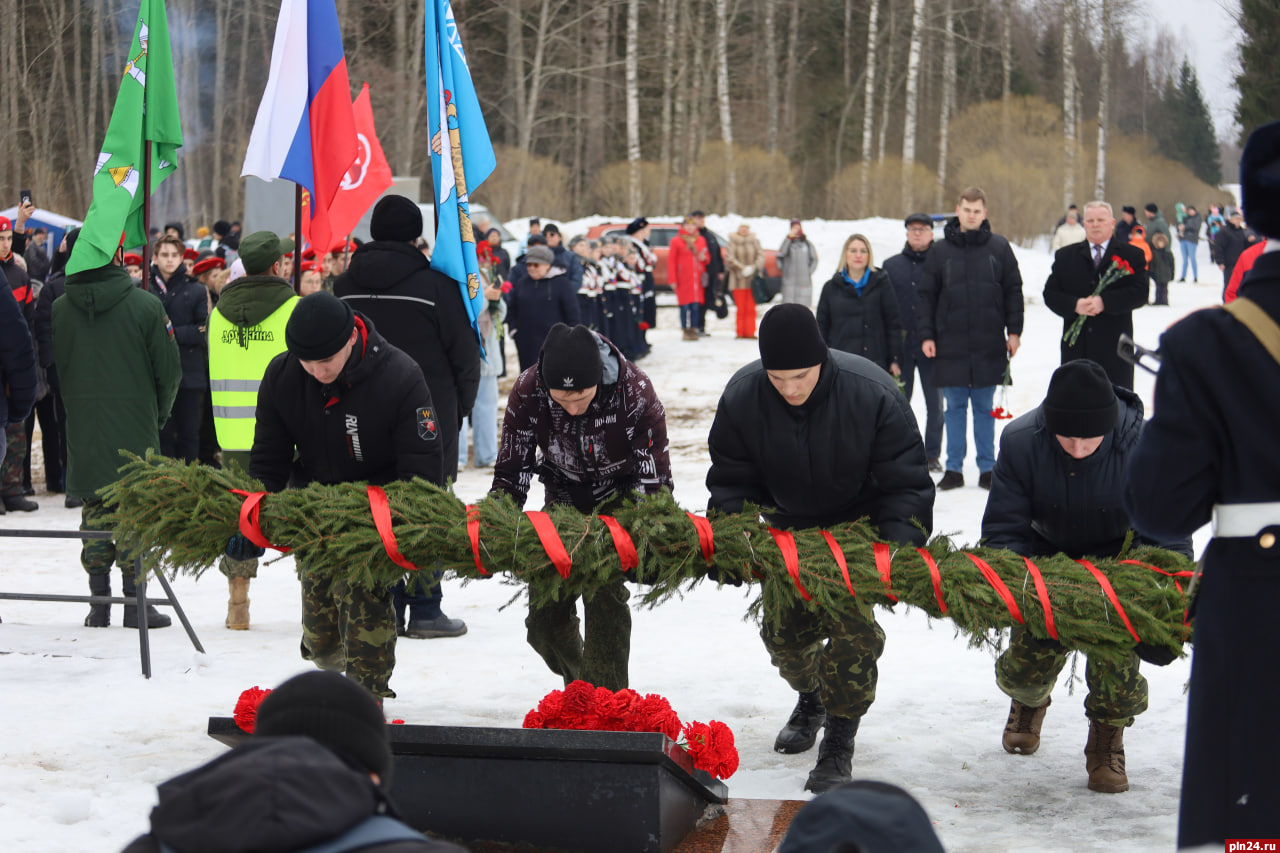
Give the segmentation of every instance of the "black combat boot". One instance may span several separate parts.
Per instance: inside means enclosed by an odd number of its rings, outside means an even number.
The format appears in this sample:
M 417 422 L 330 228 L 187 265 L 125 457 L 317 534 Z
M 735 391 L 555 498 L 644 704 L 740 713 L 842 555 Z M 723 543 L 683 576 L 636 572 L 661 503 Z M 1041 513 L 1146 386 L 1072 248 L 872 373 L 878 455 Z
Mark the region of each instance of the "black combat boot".
M 110 604 L 104 603 L 100 604 L 91 603 L 89 612 L 84 621 L 85 627 L 108 627 L 110 623 Z M 89 578 L 90 593 L 95 596 L 111 596 L 110 574 L 91 574 Z
M 826 724 L 826 730 L 819 750 L 818 761 L 809 775 L 805 785 L 806 790 L 819 794 L 851 781 L 851 763 L 854 750 L 854 740 L 859 724 L 859 719 L 828 716 Z
M 786 725 L 781 729 L 775 741 L 774 751 L 786 754 L 794 754 L 806 751 L 814 745 L 817 735 L 827 718 L 825 709 L 818 695 L 818 690 L 800 693 L 798 702 Z
M 148 604 L 146 608 L 147 628 L 152 629 L 168 627 L 172 624 L 171 618 L 157 611 L 152 605 Z M 139 628 L 136 604 L 126 604 L 124 608 L 123 626 L 127 628 Z M 122 592 L 125 597 L 132 598 L 136 595 L 136 587 L 133 574 L 124 573 L 122 577 Z

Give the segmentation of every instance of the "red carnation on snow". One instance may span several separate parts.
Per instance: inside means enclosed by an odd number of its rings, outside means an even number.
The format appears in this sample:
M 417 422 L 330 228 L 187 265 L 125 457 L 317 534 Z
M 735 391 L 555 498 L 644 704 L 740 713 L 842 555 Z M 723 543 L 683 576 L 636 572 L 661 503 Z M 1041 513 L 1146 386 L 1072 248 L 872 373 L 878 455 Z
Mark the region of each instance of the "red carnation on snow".
M 255 686 L 242 692 L 236 704 L 233 715 L 234 721 L 239 728 L 248 733 L 252 734 L 255 728 L 258 708 L 266 697 L 270 694 L 271 690 L 264 690 Z

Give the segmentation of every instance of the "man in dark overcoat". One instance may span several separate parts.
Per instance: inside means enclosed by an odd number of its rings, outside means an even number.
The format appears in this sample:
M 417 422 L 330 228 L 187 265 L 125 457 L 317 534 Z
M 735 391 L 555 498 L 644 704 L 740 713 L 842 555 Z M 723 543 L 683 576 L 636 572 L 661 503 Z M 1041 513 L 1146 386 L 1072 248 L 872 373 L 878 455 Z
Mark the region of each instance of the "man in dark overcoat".
M 1133 366 L 1117 355 L 1117 343 L 1121 334 L 1133 335 L 1132 310 L 1146 304 L 1148 290 L 1145 257 L 1140 249 L 1115 237 L 1116 224 L 1110 205 L 1103 201 L 1093 201 L 1084 206 L 1085 241 L 1064 247 L 1055 254 L 1054 263 L 1044 289 L 1045 304 L 1064 319 L 1064 336 L 1079 315 L 1087 318 L 1073 344 L 1061 340 L 1061 363 L 1086 358 L 1102 365 L 1113 383 L 1129 389 L 1133 387 Z M 1093 295 L 1098 284 L 1114 265 L 1118 270 L 1127 264 L 1134 272 L 1124 274 L 1109 284 L 1101 294 Z
M 1280 388 L 1280 331 L 1260 331 L 1268 322 L 1280 322 L 1280 253 L 1268 251 L 1259 257 L 1230 307 L 1199 310 L 1169 328 L 1160 338 L 1161 367 L 1155 384 L 1154 416 L 1145 428 L 1130 467 L 1124 504 L 1137 530 L 1156 537 L 1186 536 L 1213 520 L 1213 537 L 1204 553 L 1194 606 L 1194 640 L 1178 833 L 1179 848 L 1222 844 L 1226 838 L 1280 838 L 1280 731 L 1275 719 L 1280 703 L 1280 679 L 1275 678 L 1275 621 L 1280 602 L 1280 452 L 1276 424 L 1280 422 L 1280 396 L 1265 391 Z M 1253 131 L 1241 159 L 1242 195 L 1249 224 L 1272 243 L 1280 236 L 1280 125 L 1279 121 Z M 1255 316 L 1236 314 L 1240 301 L 1248 299 Z

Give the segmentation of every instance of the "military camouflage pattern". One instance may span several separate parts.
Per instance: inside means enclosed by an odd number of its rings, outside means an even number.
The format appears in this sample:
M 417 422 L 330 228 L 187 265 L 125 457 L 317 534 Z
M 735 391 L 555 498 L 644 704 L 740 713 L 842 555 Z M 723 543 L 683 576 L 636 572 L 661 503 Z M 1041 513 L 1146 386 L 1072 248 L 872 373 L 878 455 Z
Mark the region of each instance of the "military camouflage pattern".
M 583 602 L 586 627 L 585 639 L 579 631 L 576 596 L 538 608 L 531 607 L 525 621 L 528 643 L 541 656 L 552 671 L 562 676 L 566 685 L 574 680 L 581 680 L 616 691 L 628 687 L 628 669 L 631 631 L 631 615 L 628 605 L 629 592 L 622 579 L 614 583 L 597 589 L 595 595 Z
M 1029 707 L 1040 707 L 1049 698 L 1058 676 L 1067 661 L 1068 652 L 1056 642 L 1036 639 L 1021 627 L 1014 627 L 1012 633 L 1009 648 L 997 659 L 995 667 L 998 687 L 1009 697 Z M 1093 721 L 1115 727 L 1126 727 L 1133 724 L 1135 716 L 1148 708 L 1148 683 L 1139 671 L 1140 660 L 1136 654 L 1131 654 L 1126 662 L 1119 664 L 1089 657 L 1086 666 L 1086 682 L 1089 692 L 1084 702 L 1087 717 Z
M 221 573 L 230 578 L 244 578 L 253 579 L 257 577 L 258 559 L 236 560 L 224 555 L 221 559 L 218 567 Z M 249 469 L 250 453 L 246 451 L 238 451 L 222 450 L 224 467 L 234 461 L 246 473 Z
M 313 662 L 321 669 L 342 672 L 368 689 L 377 698 L 393 698 L 396 694 L 388 686 L 395 663 L 396 632 L 390 589 L 372 590 L 351 584 L 344 578 L 320 579 L 305 571 L 302 576 L 303 633 L 302 657 Z
M 114 541 L 103 539 L 84 539 L 82 540 L 81 563 L 88 575 L 109 575 L 113 563 L 119 566 L 124 573 L 131 576 L 134 572 L 134 554 L 123 546 L 118 547 Z M 86 500 L 81 509 L 82 518 L 79 530 L 114 530 L 113 526 L 104 519 L 111 513 L 111 508 L 98 499 Z
M 6 452 L 0 465 L 0 493 L 5 497 L 21 497 L 24 493 L 22 480 L 23 476 L 24 461 L 27 453 L 25 422 L 7 424 L 5 431 Z
M 878 674 L 877 661 L 884 649 L 885 635 L 873 617 L 859 616 L 841 619 L 807 609 L 801 603 L 782 609 L 776 623 L 767 619 L 760 632 L 774 665 L 790 686 L 799 693 L 817 689 L 829 715 L 853 719 L 862 718 L 874 701 Z

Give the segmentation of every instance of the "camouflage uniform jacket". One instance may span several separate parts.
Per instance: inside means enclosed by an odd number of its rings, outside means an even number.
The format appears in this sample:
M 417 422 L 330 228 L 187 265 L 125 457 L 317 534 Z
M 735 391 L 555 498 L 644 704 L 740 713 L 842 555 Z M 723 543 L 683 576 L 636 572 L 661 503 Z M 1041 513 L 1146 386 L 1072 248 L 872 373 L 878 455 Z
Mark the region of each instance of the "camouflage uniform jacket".
M 570 504 L 587 513 L 614 496 L 629 491 L 652 493 L 673 486 L 669 460 L 665 410 L 648 376 L 604 337 L 596 335 L 604 366 L 604 375 L 589 408 L 582 416 L 570 416 L 561 406 L 553 404 L 542 378 L 541 359 L 518 377 L 508 401 L 492 489 L 509 493 L 521 506 L 525 503 L 534 473 L 540 474 L 545 486 L 546 504 Z

